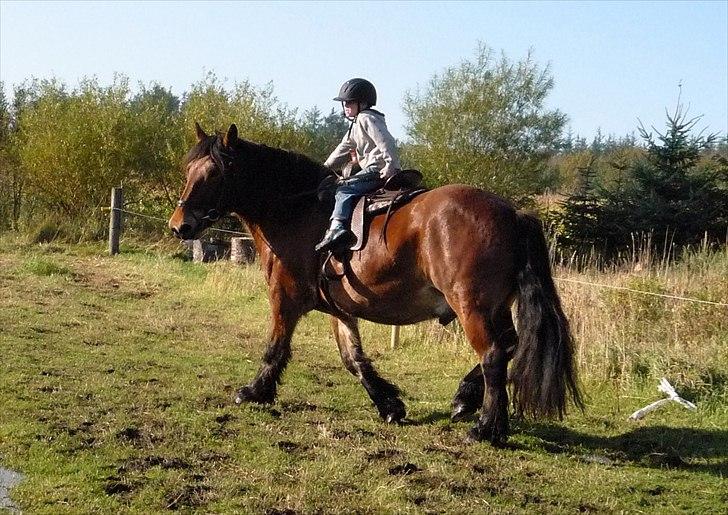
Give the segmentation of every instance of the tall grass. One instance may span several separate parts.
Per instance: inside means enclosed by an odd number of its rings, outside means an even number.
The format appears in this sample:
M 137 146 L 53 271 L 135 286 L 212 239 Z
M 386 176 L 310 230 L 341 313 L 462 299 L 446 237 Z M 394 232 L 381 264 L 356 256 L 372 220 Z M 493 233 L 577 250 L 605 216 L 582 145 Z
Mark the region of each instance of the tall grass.
M 616 289 L 621 288 L 723 303 L 728 302 L 728 248 L 713 250 L 707 245 L 684 251 L 678 260 L 669 250 L 659 257 L 650 251 L 649 241 L 643 240 L 620 260 L 605 266 L 595 254 L 568 259 L 553 265 L 553 271 L 565 310 L 570 321 L 577 347 L 577 361 L 582 381 L 596 383 L 608 381 L 625 390 L 641 385 L 655 383 L 662 376 L 669 377 L 694 399 L 716 401 L 728 399 L 728 308 Z M 457 321 L 444 329 L 434 322 L 419 325 L 404 332 L 406 338 L 422 341 L 427 345 L 446 346 L 456 353 L 473 354 Z
M 660 297 L 609 288 L 624 287 L 640 291 L 724 303 L 728 297 L 728 253 L 724 250 L 716 252 L 703 248 L 685 252 L 679 262 L 669 258 L 656 260 L 647 254 L 615 265 L 609 270 L 599 272 L 593 267 L 580 272 L 569 266 L 559 266 L 555 268 L 565 308 L 570 317 L 575 337 L 579 347 L 578 360 L 583 375 L 594 380 L 612 380 L 626 387 L 637 381 L 668 375 L 695 389 L 710 387 L 726 363 L 728 336 L 727 307 L 697 303 L 680 299 Z M 568 278 L 593 283 L 589 285 L 569 283 Z

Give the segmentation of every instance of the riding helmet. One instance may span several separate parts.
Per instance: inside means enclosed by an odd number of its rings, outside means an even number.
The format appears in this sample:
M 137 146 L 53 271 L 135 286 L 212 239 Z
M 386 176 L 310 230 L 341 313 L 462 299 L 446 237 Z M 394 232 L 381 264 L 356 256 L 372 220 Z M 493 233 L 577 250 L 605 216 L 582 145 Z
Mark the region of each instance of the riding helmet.
M 353 78 L 343 83 L 337 96 L 332 100 L 345 102 L 348 101 L 355 101 L 365 103 L 369 106 L 372 106 L 376 104 L 377 96 L 376 90 L 373 84 L 367 80 L 362 78 Z

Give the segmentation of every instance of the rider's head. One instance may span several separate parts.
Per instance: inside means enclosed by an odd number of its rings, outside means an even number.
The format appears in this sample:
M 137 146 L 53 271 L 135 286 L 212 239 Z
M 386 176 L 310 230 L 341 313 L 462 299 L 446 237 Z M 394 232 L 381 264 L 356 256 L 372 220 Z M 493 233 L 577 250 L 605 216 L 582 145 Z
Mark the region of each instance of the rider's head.
M 376 90 L 373 84 L 366 79 L 358 78 L 354 78 L 345 82 L 341 87 L 338 96 L 333 99 L 340 102 L 341 100 L 345 115 L 349 118 L 353 118 L 360 112 L 376 104 L 377 97 Z

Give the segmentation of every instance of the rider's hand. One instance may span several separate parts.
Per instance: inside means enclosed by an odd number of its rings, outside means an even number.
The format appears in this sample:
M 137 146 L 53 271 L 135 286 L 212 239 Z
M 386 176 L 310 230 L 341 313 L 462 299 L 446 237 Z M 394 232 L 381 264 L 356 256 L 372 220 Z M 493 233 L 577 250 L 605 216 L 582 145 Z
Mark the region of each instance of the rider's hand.
M 390 178 L 400 171 L 399 169 L 390 168 L 388 167 L 384 167 L 379 173 L 381 179 L 386 180 Z

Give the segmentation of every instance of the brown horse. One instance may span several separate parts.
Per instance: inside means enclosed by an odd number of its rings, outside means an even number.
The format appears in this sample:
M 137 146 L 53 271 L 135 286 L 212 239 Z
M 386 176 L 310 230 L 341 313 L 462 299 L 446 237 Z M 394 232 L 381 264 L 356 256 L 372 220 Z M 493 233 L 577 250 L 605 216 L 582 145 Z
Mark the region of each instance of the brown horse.
M 236 402 L 272 403 L 283 371 L 291 355 L 291 337 L 300 318 L 313 309 L 330 314 L 333 332 L 346 368 L 360 380 L 384 420 L 395 423 L 406 416 L 397 386 L 380 377 L 362 348 L 356 319 L 361 318 L 383 324 L 406 325 L 434 318 L 449 320 L 456 316 L 480 361 L 462 380 L 452 403 L 452 418 L 457 421 L 483 408 L 468 438 L 500 444 L 508 437 L 508 381 L 511 385 L 516 413 L 537 416 L 563 416 L 569 396 L 578 407 L 583 407 L 576 381 L 570 330 L 552 279 L 544 236 L 538 219 L 516 211 L 508 201 L 481 190 L 461 185 L 444 186 L 422 194 L 394 212 L 384 228 L 384 214 L 374 218 L 369 232 L 375 235 L 386 229 L 386 245 L 375 238 L 360 251 L 355 252 L 340 279 L 329 283 L 326 296 L 321 292 L 321 259 L 313 250 L 327 226 L 330 211 L 314 194 L 320 182 L 332 172 L 302 155 L 239 139 L 235 124 L 223 135 L 209 136 L 196 124 L 198 142 L 186 157 L 187 183 L 168 224 L 175 235 L 186 240 L 194 237 L 224 214 L 232 213 L 244 221 L 253 236 L 267 282 L 272 316 L 268 345 L 255 380 L 238 391 Z M 517 333 L 514 327 L 510 305 L 517 300 Z

